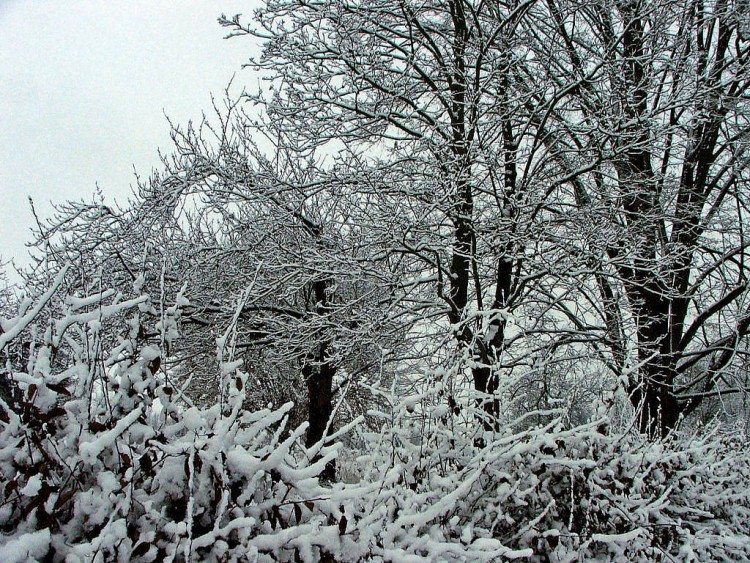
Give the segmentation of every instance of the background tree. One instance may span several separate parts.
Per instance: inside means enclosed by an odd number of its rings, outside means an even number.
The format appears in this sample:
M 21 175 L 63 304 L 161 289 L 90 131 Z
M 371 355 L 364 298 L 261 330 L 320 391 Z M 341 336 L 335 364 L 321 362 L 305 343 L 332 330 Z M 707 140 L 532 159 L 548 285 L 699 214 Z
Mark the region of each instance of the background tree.
M 459 0 L 424 2 L 382 0 L 366 5 L 344 1 L 319 3 L 273 0 L 258 15 L 257 25 L 245 24 L 237 17 L 222 21 L 236 35 L 250 34 L 266 40 L 264 54 L 250 65 L 272 80 L 269 93 L 252 98 L 263 104 L 269 116 L 304 137 L 309 146 L 337 152 L 341 147 L 364 200 L 391 213 L 370 235 L 383 240 L 393 255 L 402 255 L 414 273 L 408 289 L 421 291 L 418 319 L 429 319 L 440 343 L 439 333 L 449 331 L 471 372 L 476 393 L 485 410 L 484 429 L 497 429 L 500 411 L 498 391 L 500 371 L 513 368 L 506 348 L 522 334 L 546 340 L 554 331 L 529 326 L 508 333 L 508 319 L 541 319 L 554 309 L 554 258 L 547 199 L 559 186 L 550 167 L 540 126 L 556 100 L 545 97 L 546 84 L 532 84 L 520 69 L 528 64 L 529 46 L 534 40 L 532 2 L 476 3 Z M 532 342 L 518 346 L 518 355 L 529 359 L 530 349 L 548 346 Z M 546 286 L 537 292 L 542 277 Z
M 585 170 L 571 179 L 573 198 L 585 221 L 573 223 L 588 236 L 580 250 L 590 258 L 600 300 L 599 309 L 616 374 L 630 373 L 628 391 L 638 413 L 642 432 L 664 436 L 708 397 L 745 391 L 747 373 L 741 368 L 750 321 L 747 287 L 747 247 L 744 232 L 747 221 L 747 132 L 748 46 L 745 33 L 746 12 L 742 5 L 721 1 L 711 2 L 599 2 L 584 4 L 549 1 L 545 6 L 549 16 L 540 55 L 549 65 L 548 79 L 560 84 L 568 75 L 580 78 L 551 119 L 548 127 L 556 142 L 567 148 L 564 164 L 569 171 Z
M 495 4 L 456 1 L 404 4 L 386 0 L 365 6 L 343 2 L 312 4 L 284 0 L 270 2 L 253 27 L 235 18 L 221 20 L 235 35 L 253 34 L 266 40 L 264 55 L 251 64 L 274 81 L 267 90 L 249 97 L 262 108 L 261 128 L 232 107 L 215 129 L 176 131 L 177 156 L 143 188 L 143 203 L 125 219 L 101 206 L 69 210 L 60 227 L 87 215 L 97 226 L 82 236 L 91 250 L 127 230 L 128 249 L 105 253 L 112 269 L 136 278 L 137 264 L 147 265 L 162 294 L 178 293 L 178 280 L 194 284 L 193 308 L 183 325 L 210 326 L 236 311 L 227 294 L 245 300 L 242 348 L 288 383 L 306 381 L 308 396 L 322 401 L 316 411 L 329 412 L 337 375 L 370 366 L 382 349 L 403 367 L 416 357 L 459 362 L 471 375 L 485 430 L 497 430 L 500 419 L 500 373 L 523 378 L 509 392 L 524 404 L 551 404 L 553 388 L 577 389 L 574 380 L 593 370 L 631 379 L 627 386 L 643 432 L 663 436 L 706 397 L 746 388 L 743 381 L 729 382 L 730 367 L 750 323 L 746 307 L 743 177 L 746 171 L 744 117 L 745 57 L 741 9 L 720 2 L 708 7 L 609 2 L 583 5 L 560 2 Z M 392 354 L 394 335 L 408 332 L 416 344 L 402 356 Z M 180 359 L 205 355 L 210 333 L 197 329 L 204 341 Z M 265 381 L 281 396 L 296 386 Z M 266 135 L 273 148 L 265 152 L 254 135 Z M 371 306 L 366 320 L 352 303 Z M 323 432 L 318 421 L 309 436 Z M 586 359 L 586 346 L 597 353 Z M 252 283 L 255 294 L 242 293 Z
M 106 269 L 112 278 L 134 277 L 139 265 L 146 273 L 141 282 L 163 298 L 179 294 L 185 301 L 180 323 L 181 343 L 162 360 L 162 369 L 177 381 L 191 400 L 203 405 L 214 401 L 224 384 L 211 371 L 214 343 L 229 322 L 237 326 L 233 353 L 244 359 L 250 376 L 249 408 L 272 403 L 278 406 L 291 399 L 298 405 L 296 416 L 309 422 L 306 440 L 310 448 L 333 429 L 336 403 L 348 410 L 339 414 L 347 422 L 371 406 L 362 401 L 363 383 L 388 379 L 390 357 L 385 357 L 403 345 L 401 322 L 388 309 L 396 273 L 393 265 L 363 233 L 363 226 L 346 185 L 317 165 L 313 154 L 298 147 L 293 137 L 267 126 L 264 132 L 272 148 L 262 151 L 253 140 L 258 130 L 250 125 L 249 118 L 231 105 L 225 114 L 218 114 L 218 126 L 175 130 L 176 155 L 165 163 L 165 170 L 141 186 L 138 197 L 123 215 L 84 215 L 69 209 L 46 231 L 46 238 L 55 237 L 55 261 L 71 260 L 69 236 L 80 237 L 84 269 Z M 154 264 L 153 252 L 164 258 Z M 332 466 L 325 475 L 332 478 Z

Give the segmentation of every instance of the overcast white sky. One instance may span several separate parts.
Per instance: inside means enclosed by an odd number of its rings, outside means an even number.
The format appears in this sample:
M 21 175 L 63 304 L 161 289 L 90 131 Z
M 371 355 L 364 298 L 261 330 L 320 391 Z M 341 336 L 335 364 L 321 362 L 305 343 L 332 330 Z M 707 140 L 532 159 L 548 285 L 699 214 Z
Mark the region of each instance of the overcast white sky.
M 215 22 L 222 12 L 228 15 L 240 13 L 250 17 L 259 0 L 127 0 L 0 0 L 0 257 L 25 262 L 24 242 L 28 240 L 33 220 L 27 197 L 32 196 L 41 215 L 50 214 L 49 201 L 90 199 L 98 184 L 109 201 L 126 202 L 134 182 L 133 165 L 144 178 L 159 164 L 157 149 L 170 150 L 169 127 L 164 113 L 178 123 L 200 119 L 202 111 L 210 112 L 211 92 L 220 97 L 234 72 L 237 87 L 255 82 L 251 72 L 240 68 L 254 50 L 254 42 L 248 38 L 222 39 L 227 32 Z

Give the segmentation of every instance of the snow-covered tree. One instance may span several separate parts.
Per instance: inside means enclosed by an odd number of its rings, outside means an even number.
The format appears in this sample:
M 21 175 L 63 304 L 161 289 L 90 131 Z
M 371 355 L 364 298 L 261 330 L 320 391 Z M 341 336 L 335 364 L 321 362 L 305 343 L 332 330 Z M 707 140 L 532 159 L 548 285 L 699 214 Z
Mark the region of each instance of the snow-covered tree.
M 599 314 L 616 376 L 629 375 L 628 390 L 644 433 L 664 435 L 709 398 L 746 393 L 748 382 L 744 358 L 750 324 L 746 231 L 748 217 L 747 200 L 748 70 L 747 9 L 739 2 L 625 2 L 604 0 L 585 4 L 553 0 L 545 5 L 548 15 L 535 53 L 548 69 L 543 78 L 556 88 L 575 79 L 574 87 L 560 93 L 561 101 L 546 125 L 550 142 L 560 146 L 560 165 L 569 172 L 576 212 L 569 223 L 583 235 L 577 249 L 587 257 L 599 294 Z
M 430 324 L 437 343 L 449 334 L 468 362 L 475 393 L 485 413 L 481 418 L 485 430 L 496 430 L 501 406 L 499 398 L 500 376 L 519 362 L 530 362 L 536 351 L 548 345 L 552 332 L 533 326 L 555 308 L 557 250 L 550 229 L 557 222 L 551 201 L 561 184 L 545 139 L 544 121 L 557 100 L 547 96 L 548 84 L 530 82 L 525 73 L 531 63 L 535 16 L 531 2 L 477 3 L 460 0 L 417 2 L 382 0 L 365 4 L 343 0 L 323 3 L 271 0 L 252 23 L 229 17 L 222 21 L 234 35 L 250 34 L 265 40 L 265 51 L 249 65 L 270 78 L 268 90 L 252 98 L 263 104 L 271 120 L 278 120 L 306 140 L 308 146 L 339 153 L 352 181 L 371 203 L 367 215 L 378 209 L 380 224 L 369 235 L 383 240 L 393 255 L 401 254 L 413 276 L 408 280 L 421 294 L 411 312 L 416 325 Z M 514 318 L 523 320 L 521 329 L 507 325 Z M 527 336 L 533 339 L 521 345 L 516 341 Z
M 235 35 L 254 35 L 265 40 L 265 52 L 250 65 L 270 80 L 264 89 L 230 102 L 198 126 L 173 127 L 174 151 L 121 210 L 94 203 L 66 203 L 38 232 L 36 265 L 25 276 L 24 300 L 0 303 L 0 549 L 7 560 L 400 561 L 747 560 L 750 556 L 750 458 L 746 419 L 713 420 L 718 412 L 746 413 L 748 315 L 745 7 L 741 4 L 619 1 L 472 2 L 468 0 L 377 0 L 373 2 L 269 0 L 252 23 L 224 17 L 219 21 Z M 693 413 L 705 424 L 677 424 Z

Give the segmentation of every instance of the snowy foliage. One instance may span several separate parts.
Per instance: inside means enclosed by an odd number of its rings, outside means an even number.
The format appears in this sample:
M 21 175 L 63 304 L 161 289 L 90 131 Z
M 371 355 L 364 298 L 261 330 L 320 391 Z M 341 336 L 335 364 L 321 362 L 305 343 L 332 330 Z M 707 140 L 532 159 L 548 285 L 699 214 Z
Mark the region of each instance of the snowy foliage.
M 551 422 L 532 428 L 523 419 L 509 422 L 497 433 L 486 432 L 481 441 L 447 406 L 442 382 L 430 384 L 419 394 L 398 398 L 392 389 L 373 389 L 391 408 L 368 414 L 380 423 L 380 432 L 360 432 L 362 445 L 353 483 L 326 483 L 317 478 L 338 449 L 321 443 L 309 449 L 302 446 L 305 427 L 285 428 L 291 405 L 248 413 L 242 407 L 247 376 L 231 357 L 232 326 L 218 339 L 216 371 L 223 391 L 213 406 L 198 409 L 170 385 L 163 349 L 140 343 L 146 319 L 159 318 L 148 295 L 122 296 L 107 291 L 84 299 L 67 298 L 68 310 L 61 318 L 45 317 L 45 304 L 63 279 L 64 271 L 50 291 L 25 307 L 27 312 L 3 321 L 3 346 L 36 333 L 26 367 L 7 362 L 3 374 L 10 384 L 12 399 L 3 401 L 0 429 L 0 519 L 4 560 L 99 561 L 119 560 L 316 561 L 320 560 L 463 561 L 518 559 L 534 561 L 635 560 L 744 560 L 750 556 L 750 452 L 739 434 L 715 430 L 653 443 L 634 433 L 610 431 L 606 416 L 582 426 L 564 426 L 562 412 L 539 413 Z M 159 329 L 176 339 L 181 307 L 169 307 Z M 108 350 L 102 346 L 102 332 L 120 329 L 118 342 Z M 328 439 L 334 441 L 357 425 L 357 420 Z
M 653 443 L 636 434 L 610 432 L 605 418 L 566 430 L 559 418 L 541 427 L 513 431 L 526 423 L 510 424 L 483 447 L 476 447 L 471 434 L 453 427 L 450 416 L 428 417 L 414 415 L 414 397 L 394 403 L 392 413 L 384 413 L 383 434 L 370 439 L 372 453 L 363 458 L 365 480 L 353 497 L 363 499 L 356 531 L 373 548 L 367 553 L 387 560 L 460 561 L 520 559 L 534 561 L 655 561 L 675 557 L 687 561 L 744 560 L 750 556 L 750 491 L 750 458 L 747 445 L 738 434 L 721 434 L 717 431 Z M 418 398 L 423 405 L 440 405 L 439 388 Z
M 748 221 L 750 50 L 746 6 L 739 2 L 612 1 L 474 2 L 459 0 L 267 1 L 251 24 L 240 16 L 219 18 L 232 36 L 252 36 L 263 41 L 263 53 L 248 65 L 270 80 L 195 126 L 173 127 L 175 153 L 144 183 L 127 209 L 67 202 L 38 230 L 36 264 L 24 277 L 24 301 L 0 290 L 0 554 L 5 560 L 92 561 L 680 561 L 750 560 L 750 402 L 750 245 L 745 241 Z
M 296 541 L 290 528 L 315 514 L 327 520 L 329 516 L 316 500 L 322 491 L 315 477 L 336 452 L 327 449 L 303 450 L 299 444 L 306 427 L 285 431 L 290 403 L 277 410 L 246 412 L 242 409 L 246 376 L 236 363 L 220 357 L 216 369 L 224 386 L 223 401 L 203 410 L 186 404 L 179 389 L 171 387 L 163 366 L 162 349 L 139 345 L 143 319 L 153 306 L 147 294 L 128 299 L 107 292 L 89 299 L 70 299 L 66 316 L 42 322 L 46 294 L 27 314 L 4 321 L 4 345 L 34 319 L 44 336 L 32 344 L 33 353 L 26 367 L 7 364 L 4 375 L 13 389 L 13 401 L 1 404 L 4 418 L 0 435 L 0 473 L 3 482 L 1 517 L 5 561 L 24 561 L 28 558 L 74 561 L 209 559 L 242 560 L 253 553 L 281 555 L 303 549 L 312 560 L 313 538 Z M 122 330 L 118 344 L 111 349 L 102 348 L 101 331 L 117 316 Z M 179 307 L 170 307 L 166 316 L 179 317 Z

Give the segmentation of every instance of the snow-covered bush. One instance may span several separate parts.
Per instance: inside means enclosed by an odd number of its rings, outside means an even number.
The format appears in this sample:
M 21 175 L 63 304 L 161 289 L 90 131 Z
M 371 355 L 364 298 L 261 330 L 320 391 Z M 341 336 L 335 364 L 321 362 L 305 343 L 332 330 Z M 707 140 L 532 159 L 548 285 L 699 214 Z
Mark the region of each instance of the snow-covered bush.
M 339 450 L 331 445 L 303 446 L 306 427 L 286 428 L 292 404 L 247 413 L 242 407 L 249 378 L 233 355 L 236 317 L 216 342 L 217 403 L 204 408 L 195 406 L 169 378 L 169 347 L 178 336 L 183 297 L 160 311 L 137 283 L 131 298 L 109 292 L 63 299 L 68 310 L 57 316 L 46 307 L 63 283 L 64 271 L 45 294 L 23 304 L 17 316 L 1 320 L 0 351 L 5 356 L 2 376 L 10 388 L 0 401 L 0 544 L 4 561 L 46 560 L 51 561 L 498 561 L 502 560 L 567 561 L 747 560 L 750 556 L 750 454 L 743 434 L 713 429 L 651 443 L 637 433 L 611 430 L 605 410 L 591 423 L 572 427 L 562 411 L 529 412 L 478 438 L 469 401 L 458 407 L 446 382 L 461 372 L 460 366 L 436 375 L 421 393 L 399 397 L 396 388 L 369 390 L 387 408 L 368 412 L 370 422 L 381 420 L 380 432 L 359 430 L 360 457 L 348 451 L 346 479 L 331 485 L 318 477 Z M 23 339 L 25 364 L 6 350 Z M 330 444 L 358 424 L 356 419 L 328 439 Z
M 716 430 L 654 443 L 636 433 L 611 433 L 606 418 L 566 429 L 559 418 L 541 427 L 528 429 L 524 421 L 509 425 L 478 449 L 472 433 L 458 427 L 441 403 L 441 384 L 420 395 L 395 401 L 391 412 L 381 414 L 385 421 L 381 435 L 370 440 L 370 453 L 363 457 L 368 483 L 350 489 L 351 498 L 360 499 L 352 533 L 370 549 L 369 553 L 386 560 L 463 561 L 519 559 L 534 561 L 572 561 L 747 560 L 750 553 L 750 452 L 739 434 L 723 435 Z
M 66 300 L 68 311 L 60 318 L 47 319 L 43 309 L 63 281 L 63 271 L 49 292 L 15 318 L 3 319 L 0 349 L 36 325 L 28 366 L 19 366 L 8 360 L 3 368 L 16 400 L 0 403 L 3 420 L 0 424 L 0 540 L 4 561 L 25 561 L 29 558 L 54 561 L 205 560 L 316 560 L 329 539 L 319 533 L 322 524 L 339 533 L 337 515 L 331 513 L 316 476 L 337 452 L 319 445 L 307 451 L 300 445 L 305 426 L 284 433 L 290 403 L 276 410 L 242 411 L 247 376 L 231 358 L 231 330 L 220 339 L 217 368 L 221 400 L 209 408 L 196 408 L 169 382 L 166 349 L 177 334 L 177 322 L 184 299 L 163 311 L 156 311 L 147 294 L 126 299 L 111 292 Z M 118 344 L 107 350 L 103 335 L 118 334 Z M 145 334 L 157 334 L 161 344 L 145 343 Z

